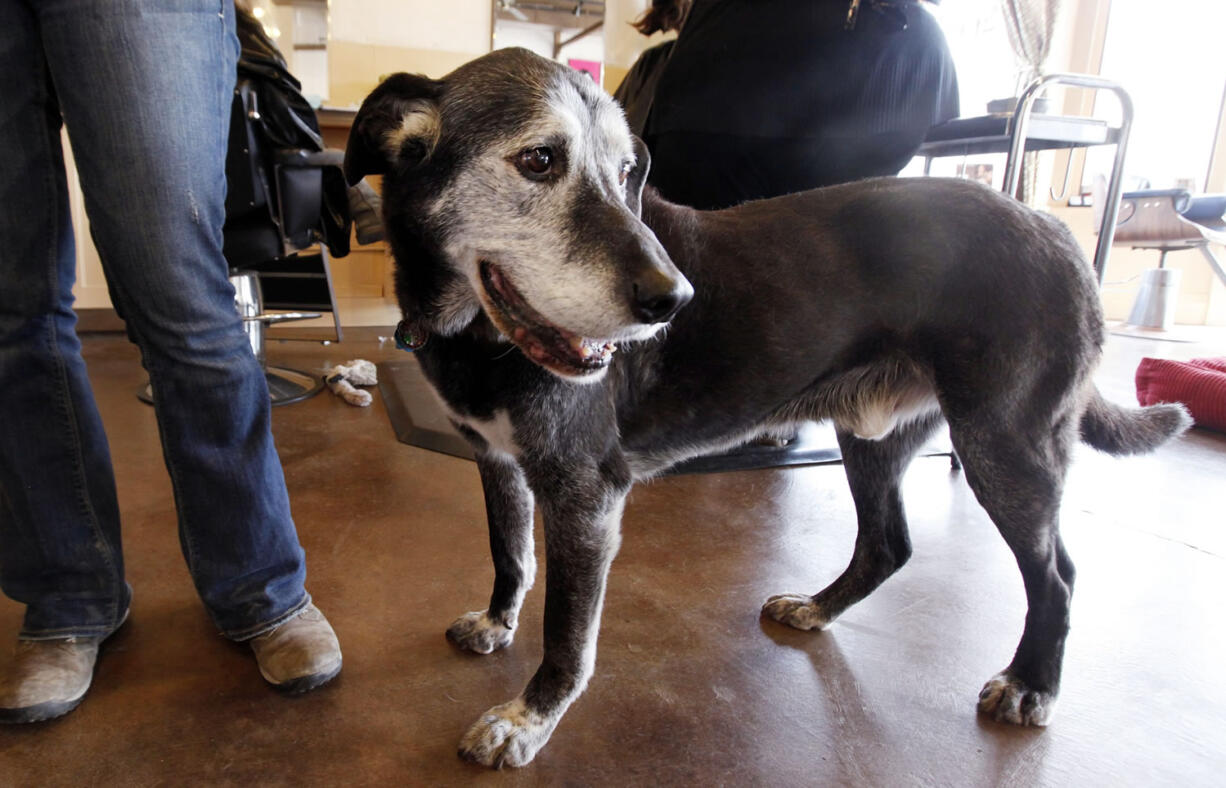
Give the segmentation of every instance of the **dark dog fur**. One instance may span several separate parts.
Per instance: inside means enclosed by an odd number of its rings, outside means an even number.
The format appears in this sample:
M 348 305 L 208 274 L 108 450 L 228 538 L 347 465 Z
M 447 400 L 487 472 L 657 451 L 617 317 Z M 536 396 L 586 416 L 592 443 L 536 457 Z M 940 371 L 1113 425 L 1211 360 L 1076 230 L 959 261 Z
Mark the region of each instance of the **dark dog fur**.
M 648 155 L 627 131 L 614 104 L 582 76 L 521 50 L 501 50 L 467 65 L 440 81 L 402 74 L 387 79 L 362 105 L 350 139 L 346 168 L 351 182 L 369 173 L 384 173 L 385 222 L 397 266 L 397 288 L 407 325 L 430 340 L 419 352 L 421 365 L 458 427 L 473 444 L 484 488 L 496 576 L 489 607 L 456 620 L 447 635 L 461 647 L 484 653 L 510 644 L 523 596 L 533 581 L 532 515 L 535 501 L 543 510 L 547 555 L 544 661 L 519 698 L 483 714 L 463 738 L 460 754 L 488 765 L 530 762 L 592 673 L 606 574 L 617 548 L 622 503 L 631 484 L 687 457 L 729 447 L 763 431 L 811 419 L 833 419 L 860 523 L 855 551 L 847 571 L 817 595 L 791 594 L 768 599 L 765 615 L 800 629 L 824 628 L 903 565 L 911 552 L 898 481 L 918 447 L 945 420 L 970 486 L 1017 557 L 1030 604 L 1021 641 L 1010 665 L 985 685 L 978 708 L 999 720 L 1045 725 L 1058 692 L 1074 572 L 1058 533 L 1058 511 L 1071 448 L 1079 438 L 1109 453 L 1147 452 L 1187 427 L 1188 417 L 1178 405 L 1126 410 L 1106 402 L 1091 383 L 1105 330 L 1095 280 L 1065 226 L 987 188 L 962 181 L 876 179 L 705 213 L 670 204 L 644 186 Z

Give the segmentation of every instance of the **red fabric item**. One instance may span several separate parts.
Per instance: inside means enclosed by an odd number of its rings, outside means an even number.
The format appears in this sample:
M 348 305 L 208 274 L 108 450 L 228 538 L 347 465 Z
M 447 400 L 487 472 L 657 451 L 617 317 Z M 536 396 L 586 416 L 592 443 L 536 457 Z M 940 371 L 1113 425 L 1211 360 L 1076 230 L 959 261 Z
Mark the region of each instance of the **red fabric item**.
M 1221 372 L 1226 373 L 1226 356 L 1219 358 L 1192 359 L 1188 363 L 1197 367 L 1214 370 Z
M 1199 359 L 1183 362 L 1146 357 L 1142 359 L 1135 374 L 1138 401 L 1143 406 L 1166 402 L 1181 402 L 1187 407 L 1197 425 L 1226 431 L 1226 357 Z

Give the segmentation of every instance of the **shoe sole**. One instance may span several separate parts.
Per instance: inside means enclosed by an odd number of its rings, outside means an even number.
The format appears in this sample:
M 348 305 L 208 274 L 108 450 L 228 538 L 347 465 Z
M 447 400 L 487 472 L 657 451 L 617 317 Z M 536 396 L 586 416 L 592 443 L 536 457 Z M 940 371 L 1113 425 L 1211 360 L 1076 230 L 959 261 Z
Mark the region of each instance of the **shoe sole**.
M 34 723 L 48 721 L 61 717 L 73 710 L 81 703 L 84 697 L 84 693 L 77 698 L 66 701 L 55 701 L 17 709 L 0 709 L 0 724 L 17 724 Z
M 294 695 L 307 693 L 327 683 L 336 677 L 341 671 L 343 663 L 339 662 L 334 668 L 329 670 L 296 678 L 282 683 L 274 683 L 269 681 L 270 685 L 283 694 Z M 268 676 L 263 677 L 268 681 Z

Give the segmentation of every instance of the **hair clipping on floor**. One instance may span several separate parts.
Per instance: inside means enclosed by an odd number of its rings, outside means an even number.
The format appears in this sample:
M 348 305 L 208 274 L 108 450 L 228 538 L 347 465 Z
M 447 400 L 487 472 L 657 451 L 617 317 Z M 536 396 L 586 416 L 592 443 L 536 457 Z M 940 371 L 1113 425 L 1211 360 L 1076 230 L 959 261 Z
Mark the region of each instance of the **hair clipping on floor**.
M 427 343 L 429 336 L 428 332 L 420 330 L 405 320 L 401 320 L 397 325 L 394 335 L 395 343 L 397 348 L 411 353 L 421 348 Z
M 369 392 L 358 389 L 357 386 L 373 386 L 377 384 L 377 370 L 374 364 L 368 360 L 356 359 L 328 369 L 324 376 L 325 382 L 331 390 L 349 404 L 360 407 L 370 406 L 373 397 Z

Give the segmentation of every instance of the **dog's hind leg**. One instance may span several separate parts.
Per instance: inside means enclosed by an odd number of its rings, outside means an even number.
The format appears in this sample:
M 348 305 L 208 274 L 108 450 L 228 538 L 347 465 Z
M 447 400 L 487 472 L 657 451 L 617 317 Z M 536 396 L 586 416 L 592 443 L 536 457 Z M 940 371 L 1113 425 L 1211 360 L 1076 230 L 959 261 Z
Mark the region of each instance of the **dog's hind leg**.
M 978 710 L 1000 721 L 1024 725 L 1046 725 L 1051 718 L 1058 692 L 1075 571 L 1059 535 L 1058 518 L 1064 479 L 1074 433 L 1066 424 L 1044 430 L 1006 430 L 997 423 L 972 425 L 953 420 L 953 441 L 963 461 L 967 481 L 1014 554 L 1023 579 L 1028 605 L 1023 634 L 1010 666 L 987 682 L 979 695 Z
M 489 605 L 486 610 L 469 612 L 456 620 L 446 632 L 447 638 L 456 645 L 470 651 L 486 654 L 507 646 L 512 642 L 519 612 L 526 594 L 532 585 L 536 569 L 533 538 L 533 495 L 520 468 L 511 456 L 496 451 L 478 452 L 477 463 L 483 487 L 495 577 Z
M 620 480 L 608 479 L 608 468 L 578 470 L 571 464 L 551 463 L 549 468 L 528 474 L 543 508 L 546 546 L 546 596 L 544 614 L 544 657 L 541 665 L 518 698 L 488 710 L 466 731 L 459 748 L 460 757 L 490 766 L 520 766 L 530 762 L 548 739 L 569 705 L 582 693 L 594 669 L 597 638 L 608 570 L 620 542 L 620 521 L 630 474 L 621 462 Z
M 862 440 L 842 428 L 837 431 L 843 462 L 858 516 L 858 533 L 852 558 L 847 568 L 834 582 L 816 595 L 784 594 L 771 597 L 763 607 L 763 613 L 772 619 L 799 629 L 824 629 L 849 607 L 862 600 L 909 559 L 911 548 L 899 486 L 900 478 L 914 455 L 941 422 L 938 414 L 931 414 L 901 425 L 881 440 Z

